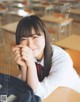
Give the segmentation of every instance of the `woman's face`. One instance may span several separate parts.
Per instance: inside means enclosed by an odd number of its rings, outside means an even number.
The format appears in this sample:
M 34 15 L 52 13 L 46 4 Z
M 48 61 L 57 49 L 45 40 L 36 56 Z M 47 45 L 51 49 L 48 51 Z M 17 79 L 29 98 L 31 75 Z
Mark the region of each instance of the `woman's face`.
M 28 46 L 31 50 L 32 49 L 34 57 L 38 59 L 39 61 L 43 56 L 45 45 L 45 37 L 43 32 L 41 30 L 40 32 L 40 36 L 35 33 L 34 29 L 32 29 L 32 37 L 24 38 L 24 36 L 21 40 L 21 44 L 24 45 Z

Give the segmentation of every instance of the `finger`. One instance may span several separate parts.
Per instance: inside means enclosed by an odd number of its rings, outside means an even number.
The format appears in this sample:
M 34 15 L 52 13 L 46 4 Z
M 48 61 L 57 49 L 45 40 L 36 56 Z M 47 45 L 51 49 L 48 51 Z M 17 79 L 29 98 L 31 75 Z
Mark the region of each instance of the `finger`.
M 23 45 L 21 44 L 17 45 L 13 45 L 12 47 L 14 48 L 15 47 L 23 47 Z
M 26 60 L 24 61 L 29 61 L 29 57 L 25 56 L 22 56 L 22 59 Z
M 26 56 L 30 56 L 28 53 L 28 51 L 25 52 L 24 50 L 22 53 L 21 51 L 21 56 L 24 56 L 22 55 Z
M 18 57 L 16 61 L 18 65 L 19 64 L 20 66 L 24 66 L 25 65 L 25 61 L 20 57 Z
M 14 59 L 16 62 L 18 58 L 21 58 L 21 55 L 19 54 L 15 55 L 14 54 Z
M 12 54 L 19 53 L 20 53 L 20 48 L 15 48 L 12 50 Z
M 13 53 L 14 51 L 22 48 L 24 46 L 22 45 L 17 45 L 13 47 L 12 48 Z
M 14 59 L 18 56 L 21 56 L 20 52 L 15 53 L 17 52 L 13 53 L 12 55 Z
M 15 50 L 15 52 L 11 53 L 14 55 L 21 54 L 21 51 L 19 50 Z
M 30 51 L 31 50 L 28 46 L 24 46 L 21 50 L 22 51 Z
M 31 49 L 23 48 L 21 50 L 21 55 L 29 55 L 29 56 L 33 55 L 33 53 Z

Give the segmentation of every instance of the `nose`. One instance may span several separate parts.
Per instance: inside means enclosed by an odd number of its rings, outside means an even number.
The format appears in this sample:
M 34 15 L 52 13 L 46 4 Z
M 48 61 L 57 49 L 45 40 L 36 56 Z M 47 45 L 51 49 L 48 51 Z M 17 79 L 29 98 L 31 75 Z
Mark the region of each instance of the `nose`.
M 32 38 L 28 39 L 28 44 L 29 48 L 34 49 L 34 43 L 32 39 L 30 39 Z

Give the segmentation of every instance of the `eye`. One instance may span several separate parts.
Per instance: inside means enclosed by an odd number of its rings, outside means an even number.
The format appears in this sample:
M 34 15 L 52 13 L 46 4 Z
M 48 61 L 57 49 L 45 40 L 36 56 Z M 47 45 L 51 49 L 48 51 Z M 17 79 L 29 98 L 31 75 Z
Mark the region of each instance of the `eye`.
M 33 37 L 33 39 L 34 39 L 39 37 Z
M 39 37 L 40 36 L 37 35 L 33 36 L 33 39 L 35 39 Z
M 22 38 L 20 41 L 20 43 L 24 45 L 28 43 L 28 40 L 26 38 Z
M 23 39 L 22 37 L 20 41 L 26 41 L 28 39 L 26 38 L 23 37 Z
M 20 42 L 27 41 L 25 39 L 21 39 Z

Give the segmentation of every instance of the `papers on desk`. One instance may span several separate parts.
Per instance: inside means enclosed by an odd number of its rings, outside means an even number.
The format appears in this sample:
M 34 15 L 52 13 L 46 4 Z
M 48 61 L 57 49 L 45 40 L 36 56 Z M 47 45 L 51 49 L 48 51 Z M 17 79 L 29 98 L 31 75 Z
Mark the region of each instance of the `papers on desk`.
M 14 11 L 8 12 L 8 14 L 20 16 L 25 17 L 25 16 L 29 16 L 35 14 L 32 10 L 32 13 L 30 10 L 30 12 L 26 10 L 21 10 L 21 9 L 17 11 Z
M 20 16 L 24 15 L 25 16 L 29 16 L 30 14 L 29 13 L 24 11 L 25 10 L 19 10 L 18 13 Z

